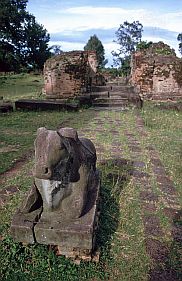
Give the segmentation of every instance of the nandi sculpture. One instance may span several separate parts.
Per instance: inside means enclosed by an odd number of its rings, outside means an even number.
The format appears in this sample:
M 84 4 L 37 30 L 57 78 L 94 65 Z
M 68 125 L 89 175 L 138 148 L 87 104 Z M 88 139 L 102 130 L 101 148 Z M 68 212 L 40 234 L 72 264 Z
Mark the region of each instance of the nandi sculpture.
M 92 251 L 94 242 L 94 230 L 96 226 L 96 213 L 99 189 L 99 174 L 96 168 L 96 151 L 94 145 L 90 140 L 85 138 L 79 139 L 76 129 L 70 128 L 62 128 L 57 131 L 49 130 L 45 128 L 39 128 L 35 142 L 35 164 L 33 172 L 34 179 L 34 183 L 21 209 L 16 213 L 11 226 L 12 235 L 18 240 L 23 242 L 32 243 L 36 241 L 40 243 L 47 244 L 58 245 L 63 253 L 69 253 L 75 248 Z
M 34 170 L 35 184 L 41 194 L 43 201 L 43 212 L 48 212 L 48 213 L 56 211 L 68 218 L 76 218 L 80 217 L 87 200 L 89 186 L 89 182 L 94 176 L 96 169 L 96 151 L 92 142 L 87 139 L 79 139 L 76 130 L 69 128 L 64 128 L 57 131 L 52 131 L 45 128 L 39 128 L 37 132 L 37 137 L 35 141 L 35 168 Z

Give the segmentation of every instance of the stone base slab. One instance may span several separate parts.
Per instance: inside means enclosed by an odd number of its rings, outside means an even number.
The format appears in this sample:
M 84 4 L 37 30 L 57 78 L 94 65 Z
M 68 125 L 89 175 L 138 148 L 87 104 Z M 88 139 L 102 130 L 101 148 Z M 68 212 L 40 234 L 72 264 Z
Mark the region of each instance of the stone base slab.
M 34 230 L 34 225 L 36 224 L 40 217 L 42 210 L 42 208 L 39 209 L 34 211 L 30 213 L 23 213 L 21 209 L 18 209 L 14 216 L 12 221 L 10 230 L 11 234 L 15 240 L 26 244 L 31 244 L 35 243 Z

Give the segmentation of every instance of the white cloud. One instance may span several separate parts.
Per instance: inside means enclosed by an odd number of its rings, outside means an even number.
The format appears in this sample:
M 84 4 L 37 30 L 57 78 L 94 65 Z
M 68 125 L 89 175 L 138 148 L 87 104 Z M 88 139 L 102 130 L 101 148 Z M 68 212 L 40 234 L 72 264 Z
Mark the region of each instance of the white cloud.
M 162 15 L 163 19 L 165 23 L 164 29 L 165 28 L 172 31 L 181 32 L 182 28 L 182 11 L 181 11 L 177 13 L 167 13 Z
M 87 15 L 95 15 L 99 16 L 106 15 L 106 16 L 111 15 L 118 15 L 125 14 L 125 15 L 129 13 L 135 12 L 137 10 L 127 10 L 122 8 L 110 7 L 96 7 L 88 6 L 85 6 L 81 7 L 77 7 L 69 8 L 65 11 L 72 14 Z M 137 12 L 142 12 L 145 10 L 143 9 L 138 9 Z
M 112 7 L 101 7 L 84 6 L 80 7 L 74 7 L 62 10 L 58 9 L 51 12 L 51 13 L 40 19 L 40 22 L 46 27 L 48 31 L 52 33 L 59 32 L 63 32 L 67 33 L 77 31 L 82 31 L 90 29 L 97 29 L 95 28 L 103 29 L 118 28 L 120 24 L 126 20 L 132 22 L 138 20 L 145 26 L 155 26 L 160 28 L 164 28 L 172 31 L 181 32 L 182 20 L 182 11 L 177 12 L 165 13 L 161 13 L 158 11 L 151 11 L 144 9 L 127 9 Z M 38 13 L 36 18 L 40 18 Z
M 50 40 L 49 44 L 50 46 L 53 45 L 60 45 L 62 50 L 65 51 L 79 50 L 83 50 L 84 46 L 84 44 L 79 43 L 75 42 L 71 42 L 57 41 L 51 42 Z
M 181 31 L 182 19 L 182 11 L 177 13 L 176 12 L 166 13 L 160 13 L 157 11 L 149 11 L 145 9 L 127 9 L 111 7 L 100 7 L 85 6 L 81 7 L 75 7 L 66 9 L 58 12 L 64 16 L 70 17 L 71 21 L 66 21 L 65 24 L 63 22 L 62 28 L 68 29 L 72 29 L 76 28 L 78 30 L 84 30 L 94 28 L 101 28 L 105 29 L 112 28 L 118 28 L 121 23 L 126 20 L 132 23 L 134 20 L 138 20 L 145 26 L 155 26 L 179 32 Z
M 162 12 L 162 13 L 157 10 L 135 9 L 127 9 L 112 7 L 103 7 L 83 6 L 81 7 L 74 7 L 60 10 L 58 9 L 53 12 L 49 15 L 47 17 L 41 18 L 41 22 L 47 29 L 49 33 L 54 33 L 58 32 L 73 38 L 73 36 L 84 31 L 95 29 L 103 29 L 105 30 L 114 28 L 116 31 L 120 24 L 127 20 L 128 22 L 139 21 L 143 24 L 144 28 L 147 27 L 154 27 L 168 30 L 177 32 L 177 33 L 181 32 L 182 20 L 182 11 L 176 12 L 172 12 L 168 13 Z M 161 41 L 168 44 L 177 50 L 178 48 L 178 42 L 171 38 L 171 40 L 167 40 L 157 35 L 157 29 L 154 36 L 143 37 L 144 41 L 145 40 L 156 42 Z M 84 44 L 72 42 L 59 42 L 63 49 L 63 50 L 67 51 L 75 49 L 83 49 Z M 104 46 L 107 58 L 110 57 L 111 50 L 117 50 L 118 45 L 112 42 L 112 39 L 110 43 L 105 43 Z
M 95 28 L 103 29 L 118 28 L 121 23 L 126 20 L 131 21 L 138 20 L 142 22 L 143 18 L 145 17 L 148 12 L 143 9 L 133 10 L 128 10 L 120 8 L 116 8 L 96 7 L 87 6 L 85 7 L 80 7 L 70 8 L 63 10 L 56 11 L 59 16 L 52 17 L 50 21 L 45 18 L 46 26 L 49 32 L 62 32 L 60 31 L 67 32 L 73 30 L 82 31 L 90 29 L 97 29 Z
M 73 42 L 56 41 L 52 42 L 50 40 L 49 44 L 50 46 L 53 45 L 60 45 L 62 50 L 65 51 L 79 50 L 83 50 L 85 44 L 84 44 Z M 110 43 L 108 43 L 104 44 L 105 53 L 105 57 L 109 60 L 109 64 L 107 65 L 111 65 L 113 63 L 112 60 L 112 56 L 111 52 L 114 50 L 117 50 L 118 46 L 116 43 L 112 42 Z

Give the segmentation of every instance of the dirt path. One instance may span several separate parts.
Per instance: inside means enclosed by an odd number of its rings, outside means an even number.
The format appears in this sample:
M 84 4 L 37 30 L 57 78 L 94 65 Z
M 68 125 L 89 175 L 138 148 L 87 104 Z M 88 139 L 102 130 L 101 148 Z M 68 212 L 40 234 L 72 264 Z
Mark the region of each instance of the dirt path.
M 31 150 L 29 151 L 14 163 L 12 167 L 6 171 L 4 173 L 0 174 L 0 184 L 3 184 L 7 179 L 12 177 L 20 171 L 25 164 L 27 162 L 31 159 L 33 154 L 33 150 Z
M 33 152 L 31 149 L 30 151 L 29 151 L 14 163 L 14 165 L 8 170 L 0 175 L 0 184 L 3 185 L 6 183 L 7 179 L 11 178 L 18 174 L 22 169 L 25 164 L 32 158 Z M 0 189 L 0 208 L 2 208 L 9 200 L 9 198 L 19 191 L 19 187 L 17 186 L 12 185 L 5 188 Z

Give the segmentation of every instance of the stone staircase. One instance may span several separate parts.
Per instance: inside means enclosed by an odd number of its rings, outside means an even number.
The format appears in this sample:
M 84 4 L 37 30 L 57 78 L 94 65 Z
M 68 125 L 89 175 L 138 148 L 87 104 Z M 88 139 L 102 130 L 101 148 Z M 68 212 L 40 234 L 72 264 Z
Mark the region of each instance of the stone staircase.
M 112 82 L 108 83 L 104 86 L 96 86 L 92 88 L 92 92 L 90 95 L 92 101 L 92 105 L 95 107 L 99 108 L 121 108 L 123 109 L 132 105 L 133 106 L 140 107 L 142 106 L 142 102 L 138 94 L 134 93 L 133 87 L 132 86 L 121 83 L 110 83 Z

